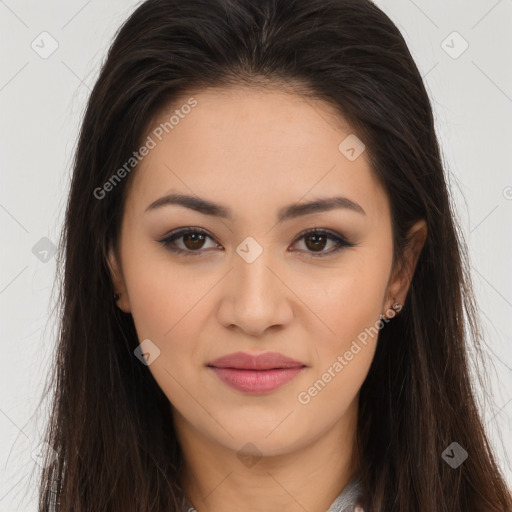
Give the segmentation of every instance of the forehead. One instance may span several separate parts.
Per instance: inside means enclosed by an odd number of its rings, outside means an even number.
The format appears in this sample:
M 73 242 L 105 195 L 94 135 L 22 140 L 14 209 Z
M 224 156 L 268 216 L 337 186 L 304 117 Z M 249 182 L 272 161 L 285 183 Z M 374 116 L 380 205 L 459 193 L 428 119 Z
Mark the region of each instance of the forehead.
M 243 205 L 255 202 L 266 206 L 322 196 L 342 194 L 361 204 L 369 215 L 383 216 L 388 214 L 387 198 L 372 174 L 366 149 L 355 159 L 348 159 L 345 152 L 347 144 L 361 151 L 352 129 L 339 113 L 326 102 L 277 90 L 265 90 L 247 87 L 233 87 L 226 89 L 209 89 L 185 94 L 158 113 L 146 135 L 152 139 L 154 146 L 137 167 L 129 196 L 142 208 L 169 189 L 213 198 L 222 203 Z M 195 103 L 193 108 L 183 107 Z

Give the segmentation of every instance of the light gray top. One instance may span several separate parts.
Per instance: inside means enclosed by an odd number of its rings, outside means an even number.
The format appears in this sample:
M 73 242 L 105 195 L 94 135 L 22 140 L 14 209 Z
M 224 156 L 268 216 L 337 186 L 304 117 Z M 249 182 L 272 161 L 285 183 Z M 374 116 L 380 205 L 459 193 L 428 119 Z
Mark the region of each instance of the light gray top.
M 358 501 L 362 496 L 363 494 L 361 485 L 357 477 L 353 477 L 331 505 L 327 512 L 365 512 L 362 506 Z
M 362 497 L 362 489 L 359 481 L 357 477 L 353 477 L 331 505 L 327 512 L 364 512 L 362 506 L 358 503 L 358 499 Z M 185 496 L 181 511 L 184 512 L 198 512 L 191 504 Z

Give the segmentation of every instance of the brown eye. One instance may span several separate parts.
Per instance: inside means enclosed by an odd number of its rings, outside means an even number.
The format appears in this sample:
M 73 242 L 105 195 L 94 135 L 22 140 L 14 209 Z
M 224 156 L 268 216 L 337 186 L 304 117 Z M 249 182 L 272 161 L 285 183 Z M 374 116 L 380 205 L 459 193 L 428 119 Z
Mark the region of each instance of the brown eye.
M 203 245 L 205 240 L 205 235 L 198 233 L 190 233 L 182 236 L 183 242 L 187 249 L 194 250 L 201 249 Z
M 320 256 L 320 257 L 329 255 L 337 252 L 345 247 L 355 247 L 354 243 L 349 242 L 340 235 L 331 231 L 314 229 L 306 232 L 299 237 L 298 241 L 304 240 L 305 252 L 314 257 Z M 330 250 L 324 250 L 329 243 L 330 241 L 334 248 Z
M 327 241 L 327 237 L 323 235 L 313 234 L 311 235 L 307 235 L 307 236 L 303 238 L 306 240 L 306 245 L 308 248 L 314 251 L 322 251 L 325 247 Z M 309 241 L 312 243 L 308 243 L 307 241 Z
M 183 253 L 193 255 L 193 256 L 202 254 L 205 243 L 208 239 L 214 239 L 204 231 L 197 228 L 185 228 L 173 233 L 161 240 L 159 240 L 165 247 L 174 252 L 179 253 Z

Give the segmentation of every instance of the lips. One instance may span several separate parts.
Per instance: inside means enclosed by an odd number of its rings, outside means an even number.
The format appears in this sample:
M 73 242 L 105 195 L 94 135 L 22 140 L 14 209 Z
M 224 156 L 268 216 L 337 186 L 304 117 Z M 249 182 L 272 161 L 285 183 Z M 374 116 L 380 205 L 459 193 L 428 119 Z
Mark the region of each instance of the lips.
M 307 365 L 276 352 L 269 352 L 253 355 L 243 352 L 237 352 L 219 358 L 210 362 L 207 366 L 219 368 L 228 368 L 246 370 L 260 370 L 283 369 L 301 368 Z
M 237 352 L 214 360 L 207 365 L 211 370 L 223 383 L 243 393 L 256 394 L 268 393 L 275 390 L 296 377 L 306 368 L 305 364 L 275 352 L 271 352 L 255 355 L 242 352 Z

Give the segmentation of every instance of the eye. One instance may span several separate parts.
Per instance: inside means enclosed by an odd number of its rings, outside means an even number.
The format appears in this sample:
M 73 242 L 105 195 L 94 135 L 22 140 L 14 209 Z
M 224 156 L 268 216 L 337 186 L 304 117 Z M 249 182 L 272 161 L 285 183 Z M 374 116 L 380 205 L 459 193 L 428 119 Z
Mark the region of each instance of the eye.
M 204 242 L 207 237 L 213 240 L 211 236 L 207 234 L 207 232 L 199 228 L 183 228 L 158 241 L 167 248 L 176 253 L 186 253 L 195 256 L 203 252 L 198 250 L 203 248 Z M 183 239 L 182 243 L 185 247 L 176 246 L 175 240 Z
M 314 257 L 323 257 L 337 252 L 346 247 L 353 247 L 356 245 L 346 240 L 343 236 L 329 230 L 314 228 L 301 234 L 297 241 L 303 240 L 306 247 L 306 252 L 310 252 L 309 256 Z M 330 250 L 326 251 L 323 250 L 329 240 L 334 243 L 334 247 Z
M 345 247 L 354 247 L 355 244 L 347 241 L 343 236 L 329 230 L 314 228 L 301 234 L 295 243 L 303 239 L 306 247 L 305 251 L 310 253 L 310 256 L 315 257 L 329 255 L 339 251 Z M 203 253 L 204 244 L 206 239 L 214 240 L 207 232 L 199 228 L 182 228 L 164 238 L 158 241 L 173 252 L 195 256 L 199 255 Z M 334 248 L 328 251 L 324 250 L 328 241 L 334 242 Z M 176 243 L 179 239 L 181 244 Z M 212 246 L 215 248 L 219 244 Z

